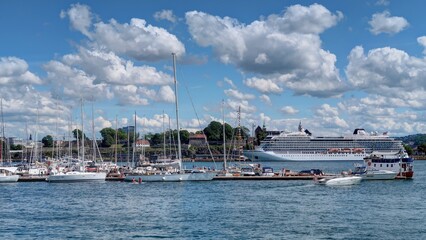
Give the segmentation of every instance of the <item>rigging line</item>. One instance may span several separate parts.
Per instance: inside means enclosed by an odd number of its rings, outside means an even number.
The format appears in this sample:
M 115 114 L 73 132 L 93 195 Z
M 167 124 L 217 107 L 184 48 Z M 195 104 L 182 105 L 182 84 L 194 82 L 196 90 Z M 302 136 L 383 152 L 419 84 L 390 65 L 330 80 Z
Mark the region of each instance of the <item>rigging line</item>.
M 213 155 L 209 144 L 207 140 L 206 136 L 203 130 L 204 129 L 201 129 L 201 123 L 196 110 L 191 96 L 188 89 L 187 85 L 184 82 L 185 88 L 186 90 L 192 105 L 194 111 L 197 118 L 198 123 L 200 128 L 203 134 L 208 150 L 215 166 L 215 169 L 217 169 L 216 163 Z

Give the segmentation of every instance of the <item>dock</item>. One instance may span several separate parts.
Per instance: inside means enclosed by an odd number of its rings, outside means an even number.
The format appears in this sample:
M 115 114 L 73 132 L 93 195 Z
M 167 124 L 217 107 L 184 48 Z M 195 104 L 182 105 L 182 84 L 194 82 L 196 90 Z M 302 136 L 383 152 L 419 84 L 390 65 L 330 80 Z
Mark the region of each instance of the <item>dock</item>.
M 313 175 L 275 175 L 273 176 L 217 176 L 212 179 L 214 180 L 314 180 L 315 176 Z M 316 176 L 318 180 L 319 179 L 329 176 L 327 175 L 323 175 L 321 176 Z
M 42 175 L 40 176 L 20 176 L 18 180 L 18 182 L 45 182 L 47 177 L 47 175 Z M 124 181 L 124 177 L 106 177 L 105 181 Z

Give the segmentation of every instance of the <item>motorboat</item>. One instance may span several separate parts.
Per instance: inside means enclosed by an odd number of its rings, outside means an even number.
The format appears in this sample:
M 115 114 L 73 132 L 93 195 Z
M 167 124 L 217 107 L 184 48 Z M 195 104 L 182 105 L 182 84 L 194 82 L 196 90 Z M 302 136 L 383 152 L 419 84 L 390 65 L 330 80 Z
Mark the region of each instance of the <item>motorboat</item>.
M 65 173 L 59 172 L 55 174 L 49 175 L 46 179 L 46 181 L 51 182 L 75 182 L 96 181 L 105 181 L 106 177 L 106 172 L 86 172 L 74 171 L 70 171 Z
M 330 178 L 323 178 L 319 180 L 316 180 L 317 183 L 322 185 L 333 186 L 343 186 L 359 184 L 361 182 L 362 178 L 363 177 L 357 176 L 342 176 L 344 175 Z
M 398 174 L 399 173 L 394 171 L 382 169 L 367 168 L 365 165 L 355 166 L 355 170 L 352 174 L 357 176 L 361 176 L 364 180 L 391 180 L 395 179 Z
M 0 183 L 13 182 L 17 182 L 19 178 L 19 175 L 15 174 L 18 168 L 16 167 L 0 167 Z

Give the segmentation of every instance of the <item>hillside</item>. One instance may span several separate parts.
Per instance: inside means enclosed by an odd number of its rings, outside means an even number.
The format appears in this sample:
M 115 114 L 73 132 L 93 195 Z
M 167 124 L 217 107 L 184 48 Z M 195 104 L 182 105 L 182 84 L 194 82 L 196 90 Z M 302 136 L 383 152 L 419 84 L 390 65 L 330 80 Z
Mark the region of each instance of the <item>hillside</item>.
M 396 137 L 395 139 L 401 140 L 403 143 L 409 145 L 413 147 L 417 147 L 419 145 L 423 143 L 426 143 L 426 134 L 416 134 L 414 135 L 410 135 L 402 137 Z

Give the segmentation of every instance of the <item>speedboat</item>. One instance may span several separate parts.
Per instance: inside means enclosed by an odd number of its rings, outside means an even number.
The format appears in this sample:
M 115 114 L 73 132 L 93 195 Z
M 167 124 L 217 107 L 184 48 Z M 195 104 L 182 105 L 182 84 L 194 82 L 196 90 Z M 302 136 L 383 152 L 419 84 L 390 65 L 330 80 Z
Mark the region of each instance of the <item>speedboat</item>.
M 337 176 L 339 177 L 327 178 L 323 178 L 317 181 L 318 185 L 319 184 L 330 186 L 343 186 L 359 184 L 361 182 L 362 178 L 363 177 L 357 176 Z
M 366 172 L 360 175 L 363 179 L 364 180 L 391 180 L 395 179 L 398 173 L 396 172 L 391 171 L 387 170 L 367 170 Z
M 360 176 L 365 180 L 391 180 L 395 179 L 398 173 L 398 172 L 393 171 L 384 169 L 378 169 L 369 167 L 364 165 L 356 164 L 355 163 L 355 168 L 354 172 L 352 172 L 353 175 Z

